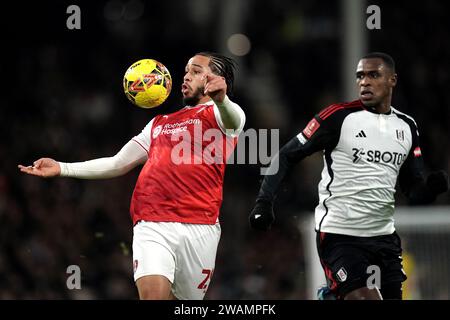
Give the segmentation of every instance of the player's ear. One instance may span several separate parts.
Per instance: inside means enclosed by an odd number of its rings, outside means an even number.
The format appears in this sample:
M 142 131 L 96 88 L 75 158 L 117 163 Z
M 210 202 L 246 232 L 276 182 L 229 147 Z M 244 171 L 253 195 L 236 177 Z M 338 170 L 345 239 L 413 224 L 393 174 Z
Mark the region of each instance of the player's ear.
M 397 83 L 397 77 L 398 77 L 396 73 L 394 73 L 390 76 L 389 81 L 390 85 L 391 83 L 391 87 L 395 87 Z

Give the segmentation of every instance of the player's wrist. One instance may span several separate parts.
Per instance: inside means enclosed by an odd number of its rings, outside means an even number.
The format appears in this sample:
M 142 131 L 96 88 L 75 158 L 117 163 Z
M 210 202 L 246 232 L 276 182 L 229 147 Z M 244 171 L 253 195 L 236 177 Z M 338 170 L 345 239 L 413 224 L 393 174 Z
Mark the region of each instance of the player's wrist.
M 254 207 L 249 217 L 249 221 L 250 225 L 253 229 L 262 230 L 268 230 L 271 226 L 275 219 L 272 202 L 266 199 L 262 198 L 258 198 Z
M 65 177 L 69 175 L 68 163 L 61 162 L 57 162 L 57 163 L 59 166 L 60 170 L 59 174 L 56 174 L 62 177 Z

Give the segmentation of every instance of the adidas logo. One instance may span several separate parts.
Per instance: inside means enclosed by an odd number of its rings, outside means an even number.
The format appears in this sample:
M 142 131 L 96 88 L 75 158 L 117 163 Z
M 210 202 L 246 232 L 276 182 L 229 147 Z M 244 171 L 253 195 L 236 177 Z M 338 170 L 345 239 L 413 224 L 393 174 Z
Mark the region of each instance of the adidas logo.
M 362 130 L 354 137 L 367 137 L 364 131 Z

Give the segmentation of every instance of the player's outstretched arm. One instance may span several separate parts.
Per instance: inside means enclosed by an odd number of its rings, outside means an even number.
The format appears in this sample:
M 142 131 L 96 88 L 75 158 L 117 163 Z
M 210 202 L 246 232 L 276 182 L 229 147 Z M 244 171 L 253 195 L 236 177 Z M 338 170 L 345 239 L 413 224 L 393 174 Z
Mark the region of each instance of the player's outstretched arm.
M 317 115 L 312 119 L 304 130 L 288 142 L 273 159 L 261 185 L 254 208 L 250 214 L 249 221 L 252 228 L 263 230 L 269 229 L 275 218 L 273 211 L 273 203 L 277 193 L 284 178 L 293 166 L 308 156 L 320 150 L 333 149 L 337 143 L 339 136 L 338 124 L 341 123 L 338 113 L 328 116 L 326 121 L 322 119 Z M 312 128 L 311 123 L 315 125 L 314 130 L 309 130 Z
M 144 163 L 147 159 L 147 153 L 135 140 L 130 140 L 115 156 L 95 159 L 87 161 L 70 163 L 58 162 L 49 158 L 42 158 L 34 162 L 33 166 L 27 166 L 19 165 L 19 169 L 23 172 L 33 175 L 43 177 L 51 177 L 60 176 L 84 179 L 105 179 L 120 176 L 128 172 L 138 165 Z
M 258 230 L 269 230 L 275 219 L 273 208 L 273 202 L 281 184 L 291 167 L 301 160 L 307 155 L 304 151 L 304 145 L 302 145 L 296 136 L 285 145 L 281 149 L 279 153 L 274 156 L 261 185 L 256 201 L 256 203 L 249 217 L 249 222 L 251 227 Z
M 21 172 L 28 174 L 46 178 L 58 176 L 61 174 L 61 168 L 59 163 L 53 159 L 49 158 L 41 158 L 35 161 L 34 161 L 33 165 L 27 166 L 21 165 L 17 165 Z

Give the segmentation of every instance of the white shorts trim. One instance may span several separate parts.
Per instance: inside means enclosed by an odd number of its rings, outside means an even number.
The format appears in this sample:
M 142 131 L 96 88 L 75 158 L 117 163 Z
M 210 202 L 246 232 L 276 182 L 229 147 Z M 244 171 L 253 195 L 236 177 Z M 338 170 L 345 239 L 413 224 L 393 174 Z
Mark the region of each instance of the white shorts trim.
M 189 224 L 174 222 L 153 222 L 141 221 L 133 227 L 133 255 L 134 281 L 146 275 L 163 275 L 172 283 L 172 292 L 179 299 L 202 300 L 206 292 L 214 270 L 217 250 L 221 232 L 220 224 L 211 225 L 199 224 Z

